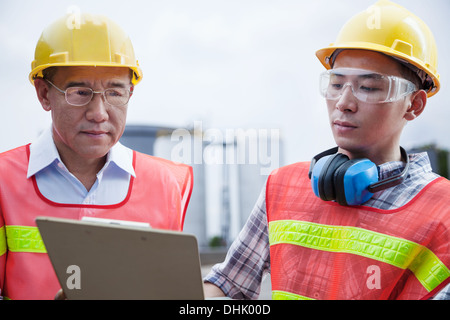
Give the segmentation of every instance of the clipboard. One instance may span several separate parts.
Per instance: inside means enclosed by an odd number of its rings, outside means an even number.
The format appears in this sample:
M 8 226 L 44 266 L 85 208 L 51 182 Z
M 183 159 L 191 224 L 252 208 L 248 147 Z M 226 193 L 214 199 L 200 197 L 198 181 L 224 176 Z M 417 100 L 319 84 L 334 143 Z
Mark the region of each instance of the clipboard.
M 180 232 L 155 229 L 148 227 L 104 223 L 47 217 L 38 217 L 36 221 L 49 257 L 65 295 L 70 300 L 130 300 L 204 300 L 203 286 L 197 240 L 194 235 Z

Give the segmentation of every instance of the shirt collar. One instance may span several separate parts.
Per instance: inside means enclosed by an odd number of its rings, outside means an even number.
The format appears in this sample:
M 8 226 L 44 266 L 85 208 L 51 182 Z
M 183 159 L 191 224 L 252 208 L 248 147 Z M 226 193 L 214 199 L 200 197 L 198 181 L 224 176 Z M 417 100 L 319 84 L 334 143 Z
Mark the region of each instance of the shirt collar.
M 432 171 L 431 164 L 427 152 L 423 152 L 421 153 L 408 154 L 410 165 L 409 174 L 428 173 Z M 405 163 L 402 161 L 391 161 L 393 162 L 388 162 L 378 166 L 379 174 L 379 179 L 385 179 L 400 173 L 405 167 Z
M 61 159 L 53 140 L 52 133 L 52 129 L 48 127 L 30 146 L 30 156 L 27 174 L 27 178 L 31 177 L 43 169 L 47 167 L 56 161 L 58 163 L 62 163 Z M 136 177 L 135 171 L 133 167 L 133 151 L 119 142 L 110 149 L 107 155 L 107 160 L 104 169 L 112 163 L 121 169 L 134 177 Z
M 128 173 L 134 177 L 136 177 L 135 171 L 133 167 L 133 151 L 120 143 L 121 142 L 117 142 L 110 150 L 107 156 L 107 160 L 105 166 L 110 163 L 114 163 L 120 168 Z
M 51 128 L 47 128 L 30 146 L 30 155 L 28 169 L 27 174 L 27 178 L 28 178 L 34 175 L 38 172 L 51 164 L 56 161 L 58 162 L 62 162 L 59 156 L 59 154 L 53 141 Z

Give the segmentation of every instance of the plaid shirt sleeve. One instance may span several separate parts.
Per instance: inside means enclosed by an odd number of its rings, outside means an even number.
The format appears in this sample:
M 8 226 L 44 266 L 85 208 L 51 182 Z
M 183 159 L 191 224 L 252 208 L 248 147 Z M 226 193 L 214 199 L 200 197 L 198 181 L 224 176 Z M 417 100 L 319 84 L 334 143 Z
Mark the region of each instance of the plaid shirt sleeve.
M 433 300 L 450 300 L 450 284 L 449 284 L 440 291 L 437 295 L 433 297 Z
M 218 287 L 229 297 L 236 299 L 257 299 L 259 295 L 263 277 L 270 272 L 269 243 L 268 231 L 265 200 L 265 188 L 264 188 L 246 223 L 236 239 L 232 244 L 223 263 L 215 265 L 209 274 L 205 277 L 204 281 L 212 283 Z

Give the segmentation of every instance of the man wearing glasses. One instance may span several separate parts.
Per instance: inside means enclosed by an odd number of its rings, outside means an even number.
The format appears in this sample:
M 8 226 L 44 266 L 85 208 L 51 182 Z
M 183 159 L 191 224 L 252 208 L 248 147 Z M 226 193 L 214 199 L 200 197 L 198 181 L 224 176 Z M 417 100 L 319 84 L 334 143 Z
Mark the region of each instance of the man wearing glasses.
M 419 116 L 424 110 L 428 98 L 438 92 L 440 85 L 437 70 L 437 51 L 431 31 L 421 20 L 405 9 L 389 1 L 383 0 L 352 18 L 341 30 L 335 43 L 317 52 L 320 61 L 328 70 L 320 76 L 320 92 L 326 100 L 330 124 L 337 147 L 317 155 L 310 163 L 298 163 L 276 170 L 270 177 L 246 225 L 232 245 L 224 262 L 215 266 L 204 282 L 207 296 L 227 296 L 238 299 L 254 299 L 258 296 L 263 275 L 271 273 L 273 299 L 408 299 L 448 298 L 450 275 L 450 182 L 432 172 L 427 154 L 408 154 L 400 146 L 400 136 L 405 125 Z M 374 26 L 369 23 L 374 12 L 378 13 L 380 26 Z
M 52 124 L 34 143 L 0 154 L 0 296 L 10 299 L 53 299 L 60 288 L 35 223 L 35 218 L 39 216 L 50 216 L 73 219 L 91 217 L 146 222 L 155 228 L 177 230 L 182 230 L 193 181 L 191 167 L 138 153 L 118 143 L 125 127 L 128 104 L 135 86 L 142 78 L 142 72 L 138 66 L 130 40 L 116 24 L 104 16 L 81 15 L 79 25 L 75 26 L 67 23 L 67 17 L 60 19 L 45 29 L 37 45 L 29 80 L 34 84 L 38 98 L 44 110 L 51 112 Z

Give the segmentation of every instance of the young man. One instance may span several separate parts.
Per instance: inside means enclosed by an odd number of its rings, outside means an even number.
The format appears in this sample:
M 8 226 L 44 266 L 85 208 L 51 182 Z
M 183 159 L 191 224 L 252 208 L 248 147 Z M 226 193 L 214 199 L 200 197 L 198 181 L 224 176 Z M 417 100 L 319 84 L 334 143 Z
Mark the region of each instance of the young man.
M 79 26 L 67 25 L 67 17 L 60 19 L 45 29 L 37 45 L 30 78 L 35 87 L 38 98 L 44 110 L 51 113 L 52 125 L 34 143 L 0 154 L 0 284 L 1 296 L 10 299 L 53 299 L 60 288 L 34 221 L 37 216 L 49 216 L 74 219 L 80 219 L 84 216 L 145 222 L 155 228 L 182 230 L 184 217 L 192 187 L 193 180 L 191 167 L 138 153 L 122 145 L 118 142 L 124 131 L 128 105 L 135 86 L 143 77 L 134 55 L 134 50 L 128 37 L 114 22 L 102 16 L 82 15 Z
M 427 154 L 407 154 L 399 145 L 400 136 L 405 125 L 423 113 L 428 98 L 438 92 L 440 84 L 436 69 L 437 55 L 433 37 L 427 26 L 418 18 L 405 9 L 389 1 L 375 3 L 375 10 L 368 10 L 352 18 L 343 28 L 334 44 L 317 52 L 317 56 L 328 71 L 321 75 L 321 91 L 327 102 L 330 125 L 338 147 L 315 157 L 312 163 L 298 163 L 278 169 L 270 177 L 245 227 L 232 245 L 224 262 L 215 266 L 205 280 L 205 289 L 208 296 L 226 295 L 236 299 L 253 299 L 258 297 L 262 278 L 265 273 L 271 273 L 273 299 L 424 299 L 432 297 L 442 289 L 441 296 L 445 296 L 446 289 L 442 290 L 450 281 L 450 182 L 432 172 Z M 371 12 L 379 12 L 380 28 L 372 28 L 368 23 Z

